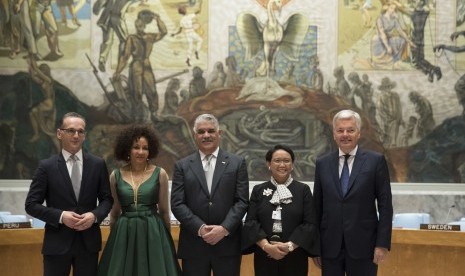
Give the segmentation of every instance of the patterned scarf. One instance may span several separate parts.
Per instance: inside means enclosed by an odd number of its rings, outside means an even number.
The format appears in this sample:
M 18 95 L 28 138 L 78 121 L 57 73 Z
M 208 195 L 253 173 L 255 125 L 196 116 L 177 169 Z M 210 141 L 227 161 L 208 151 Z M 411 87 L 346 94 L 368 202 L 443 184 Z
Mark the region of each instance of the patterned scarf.
M 277 187 L 277 188 L 273 194 L 272 199 L 271 197 L 270 203 L 274 204 L 275 205 L 280 205 L 281 203 L 286 204 L 288 204 L 292 202 L 292 194 L 288 188 L 287 187 L 288 185 L 292 183 L 293 179 L 290 175 L 287 180 L 282 184 L 278 184 L 275 179 L 272 176 L 270 181 L 273 185 Z

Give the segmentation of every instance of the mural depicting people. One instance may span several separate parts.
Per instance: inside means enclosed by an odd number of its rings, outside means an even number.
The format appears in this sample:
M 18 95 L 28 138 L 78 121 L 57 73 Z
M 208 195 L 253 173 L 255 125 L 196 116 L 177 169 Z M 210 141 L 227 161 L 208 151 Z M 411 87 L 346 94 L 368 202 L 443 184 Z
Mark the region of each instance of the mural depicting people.
M 405 60 L 407 56 L 408 50 L 407 44 L 414 48 L 415 46 L 401 26 L 396 12 L 397 4 L 389 2 L 388 4 L 383 6 L 381 15 L 376 22 L 376 32 L 371 41 L 371 58 L 372 66 L 376 68 L 389 66 L 395 69 L 400 68 L 399 63 Z
M 187 66 L 191 66 L 191 61 L 193 52 L 195 55 L 196 59 L 199 59 L 199 52 L 202 46 L 203 40 L 201 36 L 200 36 L 198 32 L 200 25 L 196 20 L 197 15 L 201 12 L 202 1 L 199 1 L 198 8 L 194 13 L 187 13 L 187 9 L 186 6 L 179 6 L 178 13 L 182 16 L 179 24 L 179 28 L 177 32 L 172 34 L 172 36 L 176 36 L 182 32 L 184 32 L 188 44 L 186 64 Z
M 159 15 L 148 10 L 139 11 L 138 17 L 135 22 L 137 33 L 129 36 L 125 44 L 125 47 L 113 76 L 115 80 L 119 79 L 121 73 L 126 66 L 131 56 L 133 58 L 129 67 L 129 88 L 133 96 L 133 108 L 134 114 L 138 114 L 135 120 L 142 120 L 143 103 L 142 96 L 146 95 L 149 109 L 152 115 L 156 115 L 158 108 L 158 96 L 156 86 L 155 78 L 150 61 L 150 56 L 153 48 L 153 44 L 162 39 L 167 33 L 166 27 Z M 151 23 L 153 19 L 157 23 L 159 33 L 145 33 L 146 24 Z
M 50 50 L 50 55 L 54 58 L 58 58 L 63 57 L 63 53 L 61 51 L 59 47 L 58 33 L 58 29 L 55 17 L 52 8 L 50 0 L 34 0 L 33 4 L 35 11 L 35 17 L 34 32 L 37 37 L 40 32 L 42 24 L 44 28 L 47 40 L 48 46 Z
M 428 6 L 425 0 L 416 0 L 414 8 L 410 15 L 413 26 L 412 34 L 411 34 L 413 42 L 417 46 L 412 48 L 412 61 L 415 67 L 420 70 L 424 73 L 428 75 L 428 81 L 433 82 L 435 75 L 438 81 L 442 78 L 442 73 L 440 67 L 432 65 L 429 61 L 425 59 L 424 46 L 425 46 L 424 35 L 424 31 L 425 27 L 430 11 Z
M 313 73 L 311 79 L 311 87 L 316 90 L 318 91 L 322 91 L 323 89 L 324 79 L 323 74 L 319 66 L 319 59 L 316 55 L 315 60 L 315 61 L 313 65 Z
M 399 94 L 391 90 L 396 86 L 396 82 L 391 81 L 389 77 L 384 77 L 381 82 L 378 88 L 381 92 L 378 105 L 379 114 L 382 122 L 383 122 L 384 140 L 385 146 L 390 147 L 395 147 L 397 142 L 399 131 L 400 126 L 405 124 L 402 117 L 402 109 Z
M 237 73 L 237 64 L 236 59 L 232 56 L 228 56 L 225 61 L 226 67 L 227 67 L 225 83 L 225 87 L 233 87 L 243 83 L 241 76 Z
M 408 122 L 406 129 L 401 138 L 401 145 L 404 146 L 408 146 L 409 144 L 410 139 L 414 138 L 413 137 L 413 134 L 415 130 L 415 127 L 417 123 L 417 118 L 414 116 L 410 116 Z
M 189 86 L 189 92 L 190 98 L 193 98 L 202 96 L 206 94 L 207 93 L 206 86 L 206 81 L 204 77 L 203 76 L 203 71 L 200 67 L 196 66 L 195 66 L 192 71 L 193 79 L 190 81 Z
M 417 137 L 421 139 L 431 132 L 435 126 L 435 121 L 433 115 L 433 110 L 431 104 L 427 98 L 423 96 L 417 91 L 411 91 L 409 94 L 409 100 L 413 103 L 415 107 L 415 111 L 418 115 L 417 130 Z
M 15 0 L 9 3 L 13 4 L 12 10 L 14 11 L 9 15 L 10 23 L 8 27 L 10 36 L 10 49 L 9 58 L 13 59 L 21 52 L 21 46 L 24 41 L 27 48 L 28 53 L 33 55 L 34 59 L 38 60 L 42 59 L 38 52 L 37 46 L 32 27 L 31 17 L 30 10 L 30 4 L 29 0 Z
M 219 88 L 223 88 L 225 84 L 226 76 L 222 62 L 219 61 L 215 63 L 214 68 L 210 75 L 209 76 L 207 84 L 207 89 L 208 91 Z
M 353 94 L 361 99 L 361 108 L 365 111 L 369 118 L 372 125 L 377 132 L 380 132 L 380 128 L 376 119 L 376 106 L 373 100 L 373 91 L 371 82 L 368 79 L 368 75 L 364 74 L 362 75 L 363 81 L 360 78 L 358 72 L 352 72 L 348 74 L 348 79 L 352 84 L 352 90 L 351 88 Z
M 459 103 L 462 105 L 463 109 L 463 113 L 465 116 L 465 75 L 464 73 L 457 81 L 454 87 Z M 435 46 L 434 46 L 433 50 L 434 52 L 438 52 L 442 50 L 445 50 L 450 51 L 454 53 L 460 53 L 465 52 L 465 45 L 448 45 L 440 44 Z M 458 31 L 451 34 L 450 37 L 452 41 L 455 41 L 461 36 L 465 37 L 465 31 Z
M 372 26 L 372 18 L 369 12 L 369 10 L 373 8 L 372 4 L 372 0 L 361 0 L 362 4 L 360 8 L 361 14 L 362 12 L 363 26 L 368 28 Z
M 100 47 L 99 63 L 98 67 L 100 71 L 105 72 L 105 65 L 113 43 L 113 39 L 115 35 L 118 37 L 119 42 L 118 61 L 124 50 L 128 34 L 125 19 L 125 15 L 130 2 L 129 0 L 97 0 L 93 7 L 93 12 L 95 16 L 101 14 L 97 23 L 97 24 L 102 30 L 102 41 Z
M 69 12 L 73 23 L 76 27 L 82 26 L 77 18 L 74 7 L 74 1 L 72 0 L 56 0 L 58 6 L 60 10 L 61 18 L 61 23 L 64 25 L 68 24 L 67 23 L 67 18 L 66 10 L 67 8 Z
M 177 78 L 173 78 L 169 80 L 165 93 L 165 99 L 163 111 L 162 113 L 168 115 L 175 115 L 177 109 L 179 105 L 179 98 L 177 94 L 175 93 L 178 91 L 180 87 L 180 80 Z
M 53 139 L 56 134 L 55 124 L 56 122 L 55 93 L 53 84 L 53 80 L 50 67 L 45 63 L 38 66 L 32 53 L 28 58 L 29 70 L 32 80 L 40 86 L 40 90 L 43 94 L 43 100 L 31 108 L 29 115 L 30 120 L 33 131 L 33 135 L 28 142 L 34 142 L 40 139 L 42 132 L 49 136 L 54 141 L 57 139 Z M 59 148 L 59 143 L 54 142 L 58 150 Z
M 349 104 L 355 106 L 355 104 L 353 92 L 350 87 L 348 82 L 345 78 L 345 74 L 343 66 L 339 66 L 334 69 L 333 74 L 333 75 L 336 79 L 335 87 L 335 91 L 332 91 L 332 93 L 341 97 Z
M 444 55 L 433 59 L 430 42 L 448 43 L 450 33 L 456 29 L 461 31 L 465 27 L 454 24 L 462 18 L 454 16 L 456 5 L 465 0 L 449 2 L 438 10 L 431 9 L 424 28 L 424 58 L 441 67 L 444 74 L 442 80 L 431 82 L 414 64 L 415 50 L 421 53 L 421 44 L 417 42 L 412 19 L 403 9 L 411 11 L 420 0 L 398 0 L 404 7 L 396 7 L 399 24 L 417 47 L 407 49 L 409 60 L 399 62 L 402 70 L 395 70 L 392 65 L 370 64 L 370 41 L 377 31 L 375 23 L 382 11 L 382 3 L 393 2 L 386 0 L 371 1 L 373 8 L 368 10 L 373 20 L 371 28 L 364 28 L 361 10 L 363 0 L 348 1 L 350 8 L 344 9 L 342 0 L 317 0 L 308 2 L 304 0 L 282 0 L 282 15 L 274 10 L 278 20 L 283 26 L 290 15 L 300 13 L 310 21 L 306 26 L 305 44 L 301 44 L 298 62 L 292 62 L 285 57 L 280 44 L 275 79 L 282 90 L 268 89 L 249 98 L 240 90 L 252 79 L 259 79 L 255 72 L 264 59 L 262 53 L 250 61 L 245 59 L 235 27 L 239 13 L 255 13 L 260 24 L 266 16 L 266 0 L 229 2 L 224 0 L 203 1 L 201 12 L 195 16 L 206 33 L 201 36 L 203 42 L 198 61 L 195 57 L 195 43 L 189 67 L 185 63 L 188 44 L 184 30 L 175 38 L 168 36 L 156 43 L 150 56 L 149 85 L 145 84 L 136 92 L 135 78 L 143 83 L 147 80 L 131 64 L 138 62 L 142 71 L 145 63 L 137 57 L 144 42 L 135 39 L 136 51 L 130 52 L 120 74 L 121 91 L 115 86 L 112 77 L 118 66 L 118 48 L 126 43 L 129 34 L 136 34 L 134 23 L 140 10 L 149 9 L 160 15 L 170 34 L 177 31 L 182 16 L 178 13 L 178 5 L 185 5 L 187 14 L 196 12 L 200 1 L 145 1 L 149 6 L 140 6 L 138 2 L 123 0 L 98 0 L 91 2 L 74 2 L 75 13 L 83 3 L 85 8 L 101 6 L 97 16 L 79 13 L 80 27 L 76 28 L 67 9 L 67 28 L 60 23 L 61 18 L 55 6 L 60 48 L 66 57 L 55 62 L 44 55 L 49 52 L 44 28 L 40 25 L 41 37 L 35 37 L 39 53 L 45 58 L 54 78 L 55 109 L 58 117 L 75 106 L 83 106 L 82 112 L 100 119 L 94 122 L 99 128 L 89 128 L 89 142 L 97 140 L 94 135 L 111 134 L 113 125 L 139 121 L 156 123 L 171 131 L 170 121 L 173 116 L 189 123 L 196 114 L 206 111 L 223 118 L 227 114 L 232 114 L 228 128 L 237 141 L 231 142 L 231 148 L 239 148 L 251 156 L 256 143 L 264 142 L 258 135 L 243 147 L 241 143 L 248 141 L 239 129 L 251 130 L 241 123 L 239 115 L 252 117 L 254 110 L 261 108 L 275 112 L 268 125 L 264 136 L 278 140 L 289 137 L 289 131 L 296 130 L 292 146 L 299 152 L 301 143 L 305 143 L 306 153 L 314 142 L 307 138 L 320 126 L 321 119 L 332 115 L 327 113 L 351 105 L 350 96 L 348 101 L 339 96 L 346 86 L 355 94 L 355 103 L 365 112 L 360 112 L 369 134 L 365 140 L 382 152 L 394 144 L 403 145 L 402 135 L 407 132 L 409 115 L 421 120 L 408 96 L 412 89 L 427 97 L 434 111 L 435 130 L 420 141 L 417 136 L 419 122 L 415 123 L 412 136 L 406 146 L 424 147 L 427 139 L 436 140 L 443 124 L 451 117 L 460 115 L 465 104 L 465 78 L 458 80 L 464 65 L 465 55 L 452 53 L 444 48 Z M 9 163 L 28 167 L 37 161 L 36 155 L 44 155 L 55 149 L 49 138 L 37 123 L 32 109 L 40 110 L 44 115 L 46 94 L 39 83 L 30 79 L 27 67 L 29 47 L 26 40 L 22 39 L 20 51 L 13 60 L 8 59 L 10 39 L 4 34 L 0 38 L 0 107 L 1 113 L 0 124 L 7 124 L 12 131 L 22 131 L 18 126 L 27 126 L 27 130 L 12 140 Z M 379 99 L 384 92 L 376 89 L 385 75 L 398 85 L 392 90 L 399 93 L 405 127 L 399 126 L 398 139 L 394 138 L 395 131 L 389 133 L 390 144 L 385 143 L 385 119 L 378 108 Z M 187 144 L 188 138 L 181 137 L 178 141 L 170 141 L 171 150 L 162 152 L 163 165 L 169 169 L 179 157 L 179 145 Z M 180 78 L 180 87 L 173 93 L 167 87 L 170 75 L 184 68 L 191 72 Z M 345 78 L 350 83 L 335 90 L 333 70 L 338 65 L 349 73 Z M 99 62 L 102 39 L 112 36 L 113 46 L 107 48 L 109 55 L 103 64 Z M 4 178 L 17 178 L 19 170 L 10 165 L 3 172 Z M 398 158 L 410 148 L 398 154 L 396 147 L 388 149 L 397 155 L 390 160 L 407 168 Z M 297 82 L 294 86 L 286 83 L 293 64 Z M 144 33 L 159 32 L 156 21 L 145 26 Z M 349 72 L 357 72 L 364 85 L 352 83 Z M 10 6 L 9 15 L 0 9 L 0 23 L 6 22 L 13 14 Z M 96 67 L 95 73 L 100 79 L 95 78 L 89 65 L 84 59 L 85 52 Z M 313 89 L 328 92 L 326 84 L 328 80 L 336 94 L 312 93 Z M 19 145 L 30 140 L 31 147 L 44 143 L 46 147 L 21 149 Z M 398 172 L 401 181 L 412 179 L 416 171 L 409 167 L 412 177 Z M 312 175 L 312 169 L 305 168 L 301 175 L 308 180 Z M 121 46 L 117 32 L 125 33 L 126 23 L 128 28 Z M 150 115 L 149 104 L 153 104 L 152 108 L 159 116 L 159 120 Z M 22 0 L 25 8 L 27 1 L 34 7 L 36 2 L 45 0 Z M 107 19 L 103 22 L 106 33 L 96 21 L 104 18 L 104 12 Z M 290 109 L 301 112 L 302 117 L 290 115 Z M 458 48 L 463 44 L 461 39 L 450 43 Z M 21 0 L 0 0 L 0 4 L 16 2 Z M 136 117 L 134 101 L 141 104 Z M 7 144 L 5 136 L 0 135 L 0 143 Z M 407 42 L 400 34 L 397 38 L 408 46 Z M 453 164 L 442 164 L 453 172 Z M 365 83 L 362 73 L 371 76 Z M 323 9 L 328 12 L 321 15 L 315 12 Z M 355 37 L 347 43 L 342 37 Z M 381 131 L 372 128 L 377 121 Z M 334 9 L 324 9 L 329 2 Z M 209 37 L 216 41 L 207 45 Z M 39 54 L 35 59 L 40 67 Z M 454 82 L 459 102 L 455 97 Z M 291 92 L 296 93 L 300 98 L 294 97 Z M 280 122 L 272 124 L 277 117 Z M 300 155 L 298 160 L 307 160 Z M 35 131 L 31 124 L 38 126 Z M 32 176 L 24 173 L 27 179 Z M 19 16 L 28 18 L 20 12 Z

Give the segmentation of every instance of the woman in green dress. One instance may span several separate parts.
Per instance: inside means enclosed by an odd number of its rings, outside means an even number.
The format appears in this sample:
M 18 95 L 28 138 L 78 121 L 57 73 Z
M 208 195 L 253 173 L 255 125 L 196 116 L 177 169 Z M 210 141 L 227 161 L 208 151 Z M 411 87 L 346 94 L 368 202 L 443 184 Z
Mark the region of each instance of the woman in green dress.
M 114 200 L 114 204 L 110 214 L 110 223 L 111 231 L 100 261 L 98 275 L 125 276 L 149 276 L 158 275 L 162 276 L 181 275 L 170 231 L 169 193 L 168 188 L 168 175 L 164 169 L 149 162 L 159 153 L 159 142 L 152 127 L 141 125 L 132 125 L 127 127 L 117 136 L 114 151 L 114 159 L 125 163 L 122 167 L 113 171 L 110 177 L 111 190 Z

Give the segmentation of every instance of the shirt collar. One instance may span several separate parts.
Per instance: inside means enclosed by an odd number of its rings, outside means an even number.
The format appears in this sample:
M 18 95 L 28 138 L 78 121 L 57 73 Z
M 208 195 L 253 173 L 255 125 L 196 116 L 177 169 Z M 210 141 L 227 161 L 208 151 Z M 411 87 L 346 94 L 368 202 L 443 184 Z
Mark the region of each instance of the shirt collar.
M 211 155 L 213 155 L 213 157 L 217 158 L 219 150 L 219 146 Z M 200 155 L 200 159 L 203 160 L 204 160 L 204 159 L 206 155 L 206 154 L 199 150 Z
M 349 152 L 350 156 L 355 156 L 358 149 L 358 145 L 356 145 L 356 146 L 353 150 Z M 341 151 L 340 147 L 339 149 L 339 157 L 341 157 L 345 155 L 347 155 L 342 151 Z
M 70 157 L 72 154 L 67 151 L 63 149 L 62 150 L 62 154 L 66 162 L 67 161 L 68 161 Z M 82 162 L 83 158 L 83 156 L 82 149 L 80 150 L 75 154 L 73 155 L 77 156 L 78 160 Z

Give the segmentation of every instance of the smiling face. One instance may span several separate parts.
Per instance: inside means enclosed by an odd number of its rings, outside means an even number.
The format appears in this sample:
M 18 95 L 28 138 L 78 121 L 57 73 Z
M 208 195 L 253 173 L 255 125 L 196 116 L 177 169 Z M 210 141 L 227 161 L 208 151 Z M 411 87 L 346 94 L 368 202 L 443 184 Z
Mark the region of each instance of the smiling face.
M 63 123 L 59 129 L 57 129 L 57 137 L 61 142 L 63 149 L 72 154 L 77 153 L 82 147 L 83 143 L 85 139 L 85 129 L 86 125 L 84 119 L 77 117 L 67 117 L 63 119 Z
M 344 118 L 336 120 L 334 126 L 333 133 L 333 137 L 336 143 L 341 150 L 346 154 L 353 150 L 356 146 L 360 137 L 360 129 L 357 127 L 355 118 L 351 117 L 349 118 Z
M 271 173 L 273 177 L 279 184 L 283 184 L 287 180 L 293 169 L 293 163 L 291 154 L 284 150 L 280 149 L 275 151 L 272 155 L 271 161 L 267 162 L 267 164 L 270 169 Z
M 130 156 L 131 164 L 135 167 L 142 164 L 145 166 L 146 163 L 149 155 L 149 147 L 147 139 L 144 137 L 140 137 L 138 140 L 134 141 L 131 149 Z
M 220 140 L 221 130 L 218 129 L 212 121 L 201 121 L 196 124 L 194 135 L 194 138 L 198 147 L 200 151 L 207 155 L 212 153 L 218 148 Z

